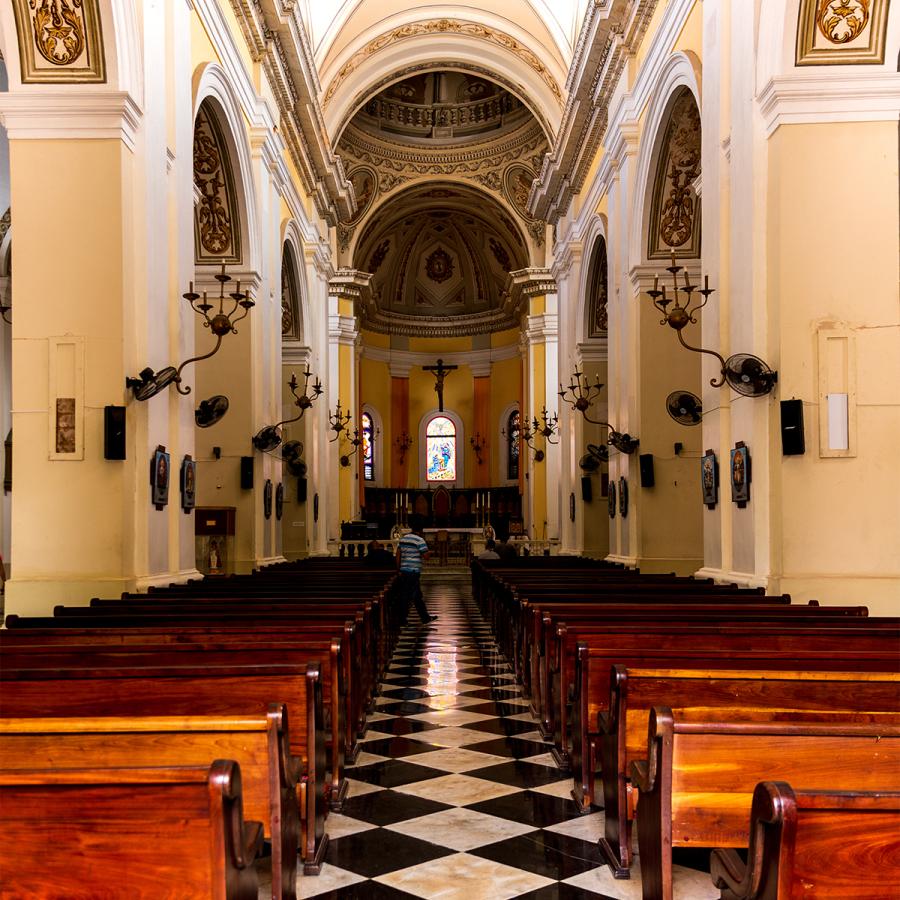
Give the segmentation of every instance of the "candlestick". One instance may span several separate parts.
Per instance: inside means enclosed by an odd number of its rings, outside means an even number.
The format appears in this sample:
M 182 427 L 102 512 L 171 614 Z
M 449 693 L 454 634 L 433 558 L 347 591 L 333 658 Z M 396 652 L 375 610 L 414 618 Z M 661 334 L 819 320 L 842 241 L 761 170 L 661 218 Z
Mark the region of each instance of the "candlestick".
M 654 292 L 658 290 L 659 275 L 654 275 L 654 283 L 653 288 Z
M 683 274 L 684 278 L 685 287 L 689 287 L 690 286 L 688 274 L 687 269 L 685 269 Z

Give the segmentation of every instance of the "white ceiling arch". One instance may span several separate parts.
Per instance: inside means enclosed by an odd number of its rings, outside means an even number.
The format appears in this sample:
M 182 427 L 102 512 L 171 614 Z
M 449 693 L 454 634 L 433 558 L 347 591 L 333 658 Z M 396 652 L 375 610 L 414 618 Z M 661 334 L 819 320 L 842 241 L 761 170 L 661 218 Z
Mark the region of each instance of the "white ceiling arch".
M 506 17 L 508 21 L 522 22 L 522 13 L 536 17 L 552 41 L 553 49 L 566 67 L 570 64 L 577 35 L 589 0 L 499 0 L 488 0 L 477 5 L 481 11 L 495 7 L 497 13 Z M 316 63 L 320 68 L 328 62 L 333 49 L 347 43 L 351 39 L 344 32 L 353 30 L 355 14 L 364 6 L 363 0 L 334 0 L 327 2 L 308 0 L 306 17 L 314 48 Z M 455 9 L 472 11 L 474 7 L 460 5 Z M 382 13 L 389 6 L 383 1 L 380 5 Z M 398 10 L 408 4 L 397 2 Z M 433 15 L 445 14 L 436 8 Z
M 409 7 L 401 13 L 380 20 L 357 36 L 324 64 L 321 71 L 325 123 L 329 135 L 334 140 L 342 125 L 364 101 L 374 85 L 384 84 L 398 73 L 417 67 L 436 65 L 470 67 L 494 73 L 555 132 L 561 118 L 564 101 L 562 92 L 566 77 L 566 64 L 555 48 L 548 47 L 519 25 L 506 18 L 467 6 Z

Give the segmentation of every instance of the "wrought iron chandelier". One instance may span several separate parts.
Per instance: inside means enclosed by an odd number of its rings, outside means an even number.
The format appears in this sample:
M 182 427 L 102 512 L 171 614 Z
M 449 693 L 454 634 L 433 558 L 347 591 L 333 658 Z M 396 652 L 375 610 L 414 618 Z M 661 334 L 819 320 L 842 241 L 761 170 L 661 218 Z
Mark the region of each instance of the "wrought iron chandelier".
M 312 374 L 308 363 L 304 373 L 304 379 L 303 394 L 298 394 L 299 383 L 294 372 L 288 384 L 290 390 L 294 397 L 294 404 L 299 410 L 298 415 L 272 425 L 263 427 L 252 439 L 253 444 L 256 449 L 265 452 L 270 452 L 280 445 L 283 438 L 279 430 L 282 426 L 299 421 L 316 400 L 323 392 L 323 388 L 318 376 L 310 390 L 309 382 Z

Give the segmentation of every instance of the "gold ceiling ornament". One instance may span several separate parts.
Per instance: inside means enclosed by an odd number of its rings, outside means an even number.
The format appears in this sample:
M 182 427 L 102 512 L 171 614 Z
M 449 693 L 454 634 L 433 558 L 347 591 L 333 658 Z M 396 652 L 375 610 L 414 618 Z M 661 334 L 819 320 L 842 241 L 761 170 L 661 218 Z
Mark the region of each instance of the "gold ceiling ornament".
M 883 64 L 885 56 L 886 31 L 890 0 L 801 0 L 799 11 L 795 61 L 797 66 L 822 65 Z
M 78 82 L 105 82 L 106 78 L 100 15 L 97 0 L 12 0 L 16 21 L 23 83 Z
M 823 0 L 817 16 L 817 26 L 824 37 L 833 44 L 845 44 L 856 39 L 862 32 L 869 20 L 870 14 L 870 0 Z
M 195 213 L 195 260 L 198 264 L 227 262 L 241 263 L 239 220 L 230 160 L 224 137 L 214 115 L 210 113 L 204 101 L 198 111 L 195 124 L 193 151 L 194 180 L 200 194 Z
M 697 257 L 700 251 L 699 204 L 694 185 L 701 172 L 701 126 L 699 110 L 692 93 L 686 88 L 681 88 L 672 105 L 666 126 L 654 184 L 650 221 L 648 258 L 665 258 L 675 248 L 682 256 Z
M 480 39 L 504 48 L 525 62 L 547 85 L 560 105 L 562 105 L 562 95 L 556 80 L 538 56 L 514 38 L 503 32 L 477 23 L 444 18 L 423 22 L 407 24 L 391 30 L 373 39 L 349 58 L 339 70 L 329 85 L 323 99 L 323 105 L 327 105 L 333 98 L 338 89 L 363 62 L 374 54 L 402 40 L 420 36 L 436 34 L 455 34 Z

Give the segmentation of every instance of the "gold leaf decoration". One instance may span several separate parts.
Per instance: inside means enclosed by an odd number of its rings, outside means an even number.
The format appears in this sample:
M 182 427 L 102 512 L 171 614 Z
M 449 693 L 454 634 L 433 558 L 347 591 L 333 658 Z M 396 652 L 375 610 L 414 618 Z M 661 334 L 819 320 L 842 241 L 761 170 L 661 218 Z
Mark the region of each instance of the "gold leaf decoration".
M 195 124 L 193 153 L 194 179 L 200 195 L 196 208 L 195 221 L 196 244 L 195 255 L 197 263 L 224 262 L 241 263 L 239 223 L 236 199 L 228 150 L 217 122 L 204 103 L 200 105 Z
M 12 0 L 16 21 L 23 83 L 84 82 L 106 82 L 101 23 L 97 0 Z
M 817 26 L 824 37 L 829 41 L 835 44 L 846 44 L 856 39 L 862 32 L 869 20 L 870 0 L 823 0 L 817 16 Z
M 672 103 L 657 166 L 652 203 L 648 253 L 649 258 L 666 257 L 675 249 L 684 257 L 699 257 L 699 204 L 694 185 L 701 172 L 701 127 L 699 110 L 691 92 L 683 87 Z
M 556 80 L 538 56 L 518 41 L 505 33 L 478 23 L 443 18 L 424 22 L 407 24 L 391 30 L 371 40 L 344 63 L 329 85 L 324 96 L 323 106 L 331 101 L 338 89 L 359 66 L 372 55 L 402 40 L 424 35 L 456 34 L 476 38 L 504 48 L 526 63 L 547 85 L 560 105 L 562 105 L 562 95 Z

